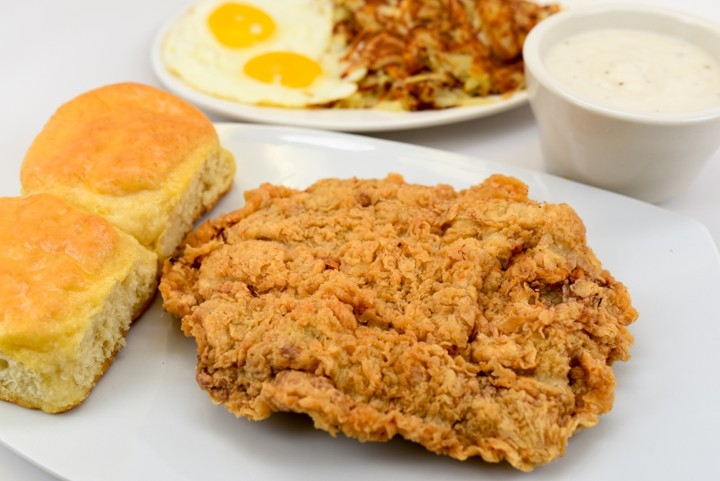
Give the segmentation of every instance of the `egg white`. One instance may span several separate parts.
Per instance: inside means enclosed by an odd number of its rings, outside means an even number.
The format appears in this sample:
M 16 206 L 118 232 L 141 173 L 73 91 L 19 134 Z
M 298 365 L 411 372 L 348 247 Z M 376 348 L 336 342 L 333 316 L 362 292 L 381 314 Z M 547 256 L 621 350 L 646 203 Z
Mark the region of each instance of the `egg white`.
M 343 65 L 341 48 L 332 41 L 332 3 L 328 0 L 235 0 L 261 9 L 275 21 L 275 31 L 271 37 L 249 47 L 231 48 L 220 43 L 209 29 L 208 18 L 212 11 L 228 0 L 204 0 L 196 4 L 183 15 L 178 20 L 170 29 L 162 44 L 163 61 L 168 69 L 193 88 L 211 95 L 249 104 L 300 107 L 327 102 L 347 97 L 357 91 L 357 85 L 352 78 L 342 78 Z M 278 84 L 268 84 L 247 76 L 242 69 L 248 61 L 260 54 L 275 51 L 289 51 L 304 55 L 318 62 L 322 69 L 322 74 L 309 86 L 301 88 L 291 88 Z

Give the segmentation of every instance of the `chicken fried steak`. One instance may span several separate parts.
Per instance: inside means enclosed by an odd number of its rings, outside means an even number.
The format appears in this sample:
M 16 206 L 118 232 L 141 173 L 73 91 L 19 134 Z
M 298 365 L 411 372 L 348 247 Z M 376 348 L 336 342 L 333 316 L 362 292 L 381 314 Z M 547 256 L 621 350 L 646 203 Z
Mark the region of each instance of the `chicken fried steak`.
M 626 328 L 637 316 L 625 287 L 604 270 L 586 242 L 584 224 L 571 207 L 528 200 L 526 184 L 497 174 L 480 184 L 458 192 L 448 185 L 426 186 L 409 184 L 395 173 L 382 180 L 324 179 L 303 191 L 267 184 L 246 193 L 246 206 L 202 225 L 188 237 L 186 249 L 166 263 L 161 289 L 165 309 L 181 318 L 183 333 L 198 340 L 197 381 L 213 400 L 238 416 L 260 421 L 276 411 L 307 413 L 318 428 L 367 441 L 384 441 L 398 435 L 425 446 L 428 450 L 462 460 L 476 455 L 492 463 L 504 460 L 525 472 L 561 456 L 571 435 L 580 428 L 592 426 L 612 408 L 615 380 L 611 366 L 615 360 L 628 360 L 632 337 Z

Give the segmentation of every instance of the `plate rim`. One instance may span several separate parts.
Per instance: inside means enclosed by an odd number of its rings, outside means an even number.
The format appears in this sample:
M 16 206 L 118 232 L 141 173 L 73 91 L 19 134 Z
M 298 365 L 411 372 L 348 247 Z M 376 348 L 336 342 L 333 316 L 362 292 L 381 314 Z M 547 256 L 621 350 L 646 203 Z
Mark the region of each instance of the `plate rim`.
M 249 121 L 258 123 L 313 128 L 344 132 L 390 132 L 445 125 L 477 119 L 505 112 L 527 104 L 529 94 L 525 88 L 506 94 L 489 96 L 486 103 L 439 110 L 412 112 L 398 112 L 368 109 L 287 109 L 276 107 L 266 107 L 240 103 L 206 94 L 190 86 L 167 69 L 162 58 L 162 43 L 170 28 L 192 5 L 179 9 L 165 20 L 156 31 L 153 36 L 149 53 L 151 68 L 155 76 L 164 88 L 210 113 L 220 115 L 236 121 Z
M 712 245 L 715 259 L 708 268 L 712 271 L 714 283 L 720 285 L 720 260 L 709 233 L 703 224 L 696 220 L 668 210 L 661 207 L 607 191 L 557 177 L 547 173 L 538 171 L 515 165 L 499 163 L 487 160 L 480 159 L 476 159 L 469 155 L 450 152 L 439 149 L 408 144 L 391 140 L 379 139 L 359 135 L 343 133 L 318 131 L 313 129 L 294 127 L 272 126 L 226 122 L 216 123 L 222 141 L 222 137 L 232 135 L 233 129 L 241 128 L 247 130 L 243 137 L 255 139 L 251 134 L 263 131 L 266 135 L 278 137 L 283 144 L 288 142 L 287 138 L 279 137 L 284 133 L 303 133 L 325 138 L 332 137 L 358 141 L 381 146 L 385 148 L 393 148 L 408 149 L 413 152 L 422 152 L 423 156 L 422 161 L 419 165 L 423 168 L 428 161 L 424 156 L 433 156 L 437 154 L 447 155 L 448 154 L 460 161 L 464 159 L 472 163 L 477 172 L 483 172 L 484 167 L 499 167 L 506 172 L 516 172 L 524 174 L 524 176 L 540 176 L 540 178 L 547 178 L 556 179 L 562 182 L 558 185 L 576 186 L 583 192 L 591 192 L 591 197 L 600 197 L 618 202 L 625 206 L 629 202 L 636 214 L 647 212 L 653 212 L 657 213 L 659 217 L 654 218 L 657 222 L 664 223 L 667 219 L 675 223 L 675 228 L 681 228 L 682 232 L 692 234 L 691 239 L 703 241 L 701 245 L 687 246 L 687 250 L 694 251 L 701 246 L 705 251 Z M 83 418 L 86 409 L 96 408 L 95 414 L 107 414 L 108 409 L 112 407 L 102 403 L 100 399 L 95 399 L 95 402 L 90 406 L 78 406 L 79 411 L 72 410 L 64 417 L 52 417 L 52 422 L 46 423 L 51 426 L 52 435 L 57 436 L 66 432 L 62 429 L 66 426 L 63 421 L 70 417 L 80 420 L 84 426 L 92 423 L 93 418 Z M 0 443 L 16 454 L 42 469 L 54 475 L 64 479 L 74 479 L 67 477 L 74 475 L 63 470 L 58 464 L 50 465 L 42 462 L 37 459 L 37 454 L 33 455 L 21 446 L 14 444 L 10 444 L 4 435 L 0 434 Z M 42 413 L 28 413 L 21 408 L 13 405 L 3 407 L 1 402 L 0 407 L 0 419 L 5 419 L 6 415 L 13 419 L 14 414 L 21 413 L 34 420 L 29 426 L 23 423 L 10 427 L 11 431 L 22 433 L 22 436 L 26 436 L 27 428 L 34 429 L 37 425 L 37 421 L 43 422 L 46 419 Z M 536 472 L 537 479 L 548 479 L 553 477 L 552 473 L 559 474 L 555 469 L 560 469 L 559 473 L 561 478 L 565 479 L 565 475 L 560 463 L 551 463 L 553 464 Z M 149 329 L 151 324 L 149 321 L 157 319 L 145 319 L 142 323 L 140 332 L 136 331 L 136 336 L 148 332 L 144 329 Z M 75 472 L 79 470 L 84 474 L 75 478 L 79 481 L 83 481 L 91 479 L 87 477 L 88 467 L 82 467 L 80 468 L 75 468 Z M 161 329 L 161 332 L 171 332 L 177 336 L 176 327 L 162 326 L 152 328 L 154 329 Z M 128 404 L 135 408 L 139 401 L 126 397 L 117 402 L 130 401 Z M 563 466 L 572 468 L 583 461 L 582 456 L 578 456 L 579 462 L 562 463 Z M 203 406 L 207 407 L 208 411 L 213 408 L 207 399 L 202 398 Z M 631 383 L 625 382 L 620 387 L 627 389 L 632 388 Z M 105 376 L 112 376 L 114 371 L 119 370 L 111 368 Z M 593 430 L 598 430 L 608 423 L 606 420 Z M 458 172 L 453 172 L 452 177 L 456 180 L 460 178 Z M 602 436 L 598 435 L 597 445 L 602 445 Z M 618 407 L 605 416 L 611 416 L 619 409 Z M 171 357 L 163 350 L 163 365 L 165 357 Z M 166 379 L 171 387 L 175 379 Z M 235 179 L 239 179 L 243 172 L 237 172 Z M 109 478 L 115 479 L 116 475 L 108 473 Z M 142 344 L 142 339 L 135 337 L 134 341 L 141 341 L 139 344 Z M 104 394 L 98 393 L 94 395 L 97 396 L 107 394 L 106 388 Z M 607 208 L 617 210 L 617 206 L 611 206 Z M 136 452 L 132 450 L 128 450 L 127 454 L 132 454 Z M 322 177 L 323 172 L 318 172 L 317 177 Z M 120 354 L 122 356 L 127 350 L 127 346 Z M 135 459 L 135 463 L 143 462 L 141 457 L 140 460 Z M 567 195 L 568 201 L 572 201 L 571 195 Z M 568 475 L 572 474 L 572 469 L 567 470 Z M 218 215 L 219 213 L 216 209 L 213 215 Z M 121 473 L 127 474 L 126 470 L 121 470 Z M 711 355 L 717 357 L 717 352 Z M 593 458 L 585 461 L 594 461 Z M 570 446 L 579 444 L 575 442 Z M 349 143 L 347 147 L 353 147 Z M 236 194 L 242 194 L 242 192 L 236 192 Z M 717 392 L 713 396 L 718 397 Z M 101 461 L 95 460 L 95 464 Z M 707 468 L 707 464 L 701 465 Z M 158 468 L 152 468 L 159 472 Z M 130 394 L 124 393 L 125 397 Z M 183 382 L 190 382 L 189 379 Z M 143 405 L 142 408 L 149 408 Z M 273 178 L 272 182 L 277 182 Z M 643 323 L 646 327 L 648 323 Z M 137 347 L 137 343 L 132 345 Z M 73 436 L 78 436 L 78 434 L 73 434 Z M 78 458 L 79 462 L 84 462 Z M 443 464 L 439 460 L 438 464 Z M 481 470 L 479 473 L 486 472 Z M 251 161 L 257 161 L 256 158 Z M 125 458 L 123 462 L 128 461 Z M 8 408 L 6 412 L 4 408 Z M 706 261 L 709 259 L 702 259 Z

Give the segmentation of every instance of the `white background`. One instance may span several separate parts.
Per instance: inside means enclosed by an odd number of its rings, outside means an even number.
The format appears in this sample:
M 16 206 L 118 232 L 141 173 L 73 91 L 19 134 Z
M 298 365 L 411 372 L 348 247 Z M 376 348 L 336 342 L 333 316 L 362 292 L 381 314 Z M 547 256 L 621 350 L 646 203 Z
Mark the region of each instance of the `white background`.
M 82 92 L 105 84 L 128 80 L 159 85 L 150 67 L 149 50 L 155 32 L 168 17 L 192 2 L 187 0 L 118 1 L 80 0 L 49 1 L 33 0 L 14 1 L 0 0 L 0 106 L 0 137 L 2 176 L 17 176 L 20 163 L 31 141 L 59 105 Z M 483 159 L 499 161 L 539 170 L 543 168 L 537 132 L 530 109 L 524 106 L 511 111 L 486 118 L 452 125 L 409 131 L 385 133 L 373 136 L 453 151 Z M 720 151 L 718 151 L 688 191 L 661 206 L 700 221 L 709 229 L 716 245 L 720 245 Z M 3 480 L 48 481 L 56 479 L 0 446 L 0 476 Z M 636 0 L 632 3 L 659 5 L 696 14 L 720 24 L 720 3 L 706 0 Z M 571 4 L 600 3 L 592 0 L 572 0 Z M 18 192 L 0 192 L 1 195 L 14 195 Z

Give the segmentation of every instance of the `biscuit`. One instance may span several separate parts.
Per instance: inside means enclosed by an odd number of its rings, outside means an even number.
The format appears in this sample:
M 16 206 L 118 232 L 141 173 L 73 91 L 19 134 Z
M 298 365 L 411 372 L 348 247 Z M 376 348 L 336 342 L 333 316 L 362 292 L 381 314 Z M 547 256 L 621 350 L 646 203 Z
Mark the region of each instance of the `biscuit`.
M 141 245 L 131 236 L 115 228 L 102 217 L 79 210 L 61 199 L 47 194 L 0 198 L 0 285 L 0 399 L 52 413 L 64 411 L 80 404 L 88 395 L 125 342 L 124 336 L 133 320 L 142 313 L 154 296 L 157 282 L 157 259 L 155 254 Z
M 234 178 L 235 166 L 233 155 L 221 147 L 213 124 L 200 110 L 173 95 L 153 87 L 134 83 L 120 83 L 102 87 L 85 93 L 62 105 L 35 138 L 26 155 L 21 168 L 21 181 L 23 194 L 43 192 L 52 193 L 85 210 L 103 216 L 118 228 L 133 236 L 163 259 L 171 255 L 198 217 L 211 208 L 230 187 Z

